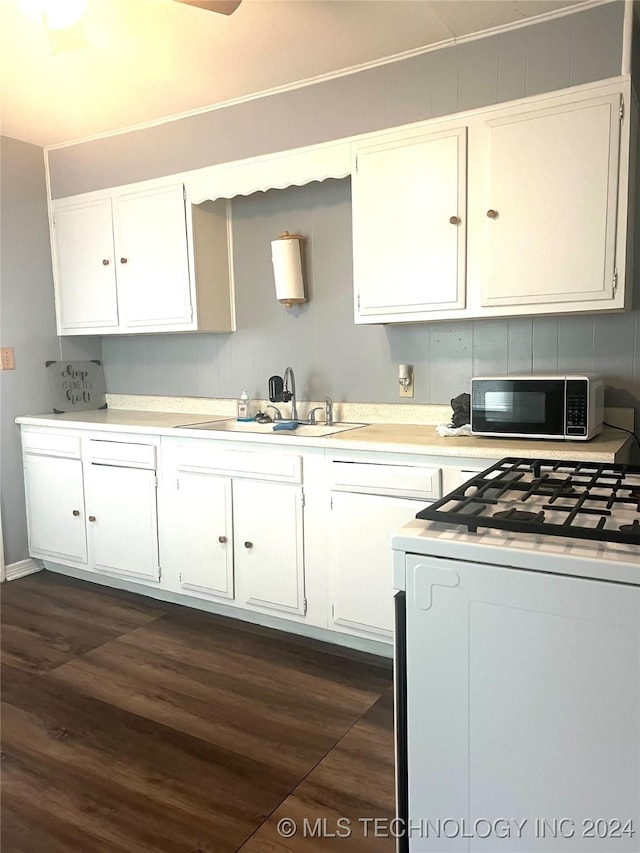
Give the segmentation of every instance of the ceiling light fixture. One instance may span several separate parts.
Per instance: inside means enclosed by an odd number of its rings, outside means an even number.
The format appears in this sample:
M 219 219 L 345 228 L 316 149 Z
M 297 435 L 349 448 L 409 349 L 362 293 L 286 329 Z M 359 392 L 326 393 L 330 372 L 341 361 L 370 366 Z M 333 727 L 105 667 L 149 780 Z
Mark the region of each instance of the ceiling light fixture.
M 18 8 L 33 21 L 49 30 L 60 30 L 68 28 L 79 21 L 86 12 L 88 0 L 17 0 Z

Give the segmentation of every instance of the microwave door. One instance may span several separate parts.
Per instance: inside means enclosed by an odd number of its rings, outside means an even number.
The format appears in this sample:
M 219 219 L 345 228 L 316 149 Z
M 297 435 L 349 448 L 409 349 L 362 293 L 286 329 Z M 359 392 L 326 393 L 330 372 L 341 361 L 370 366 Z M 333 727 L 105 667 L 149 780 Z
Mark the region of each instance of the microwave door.
M 473 418 L 472 427 L 474 432 L 528 436 L 564 436 L 565 384 L 563 380 L 488 380 L 479 382 L 474 388 L 473 401 Z

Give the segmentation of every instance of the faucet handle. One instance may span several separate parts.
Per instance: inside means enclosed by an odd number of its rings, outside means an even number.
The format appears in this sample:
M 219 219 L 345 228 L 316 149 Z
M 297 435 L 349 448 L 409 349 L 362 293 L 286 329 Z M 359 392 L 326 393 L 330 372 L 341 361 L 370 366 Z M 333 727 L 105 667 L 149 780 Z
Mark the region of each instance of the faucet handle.
M 282 420 L 282 415 L 278 407 L 274 405 L 266 405 L 265 410 L 269 409 L 273 409 L 274 413 L 273 420 L 276 421 Z
M 322 411 L 324 407 L 320 406 L 314 408 L 310 410 L 307 416 L 307 422 L 310 424 L 314 424 L 317 422 L 316 419 L 315 412 Z
M 333 414 L 333 400 L 329 396 L 325 396 L 325 420 L 327 425 L 331 425 L 334 423 Z

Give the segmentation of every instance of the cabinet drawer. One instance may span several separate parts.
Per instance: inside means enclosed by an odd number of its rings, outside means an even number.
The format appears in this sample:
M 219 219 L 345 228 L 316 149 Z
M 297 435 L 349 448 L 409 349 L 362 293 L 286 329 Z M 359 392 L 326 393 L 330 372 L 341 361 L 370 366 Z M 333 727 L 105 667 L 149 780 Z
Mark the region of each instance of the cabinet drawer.
M 88 439 L 88 457 L 90 462 L 108 464 L 114 464 L 131 467 L 150 469 L 156 469 L 156 447 L 151 445 L 94 439 Z
M 265 479 L 296 484 L 301 482 L 302 472 L 301 457 L 257 451 L 220 450 L 217 446 L 210 446 L 200 441 L 181 445 L 174 450 L 177 468 L 184 470 L 199 470 L 214 471 L 235 476 L 245 476 L 257 479 Z
M 332 490 L 428 499 L 432 500 L 441 497 L 441 468 L 373 463 L 368 463 L 333 460 L 331 464 L 330 477 Z
M 22 446 L 25 453 L 80 459 L 81 455 L 81 446 L 80 437 L 76 435 L 69 435 L 62 432 L 33 432 L 22 430 Z

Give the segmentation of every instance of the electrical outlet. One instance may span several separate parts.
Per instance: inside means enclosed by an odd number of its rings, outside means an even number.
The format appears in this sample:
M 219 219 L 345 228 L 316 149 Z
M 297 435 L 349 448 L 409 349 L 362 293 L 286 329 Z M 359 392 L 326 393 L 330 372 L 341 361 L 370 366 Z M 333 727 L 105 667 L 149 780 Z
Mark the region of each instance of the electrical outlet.
M 405 385 L 400 384 L 399 389 L 399 398 L 414 398 L 414 375 L 412 371 Z
M 0 347 L 0 370 L 15 370 L 15 364 L 14 347 Z

